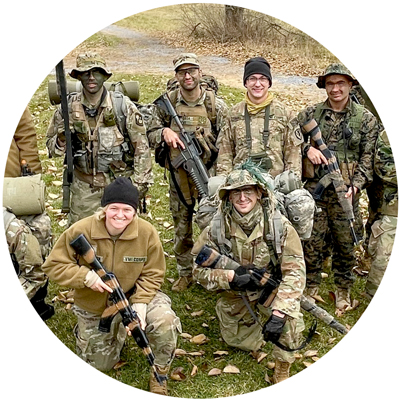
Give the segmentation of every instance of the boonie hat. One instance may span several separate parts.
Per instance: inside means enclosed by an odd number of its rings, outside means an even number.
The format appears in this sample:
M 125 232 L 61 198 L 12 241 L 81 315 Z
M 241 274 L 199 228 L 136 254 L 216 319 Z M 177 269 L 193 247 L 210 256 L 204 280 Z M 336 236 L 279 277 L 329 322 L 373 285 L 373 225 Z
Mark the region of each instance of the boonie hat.
M 72 78 L 77 79 L 79 74 L 86 72 L 92 69 L 97 68 L 102 69 L 108 80 L 112 74 L 107 68 L 105 60 L 99 54 L 90 52 L 86 52 L 86 53 L 78 55 L 76 61 L 76 68 L 72 69 L 69 74 Z
M 184 64 L 191 64 L 199 67 L 200 65 L 197 57 L 196 54 L 192 53 L 181 53 L 178 57 L 173 60 L 174 70 L 176 71 L 178 67 Z
M 323 74 L 324 75 L 319 76 L 316 85 L 320 88 L 325 88 L 325 81 L 327 76 L 336 74 L 340 75 L 344 75 L 348 77 L 352 81 L 353 85 L 358 85 L 359 83 L 345 66 L 339 63 L 333 63 L 328 66 L 325 70 Z
M 253 178 L 249 171 L 242 169 L 236 169 L 229 173 L 229 174 L 226 178 L 225 184 L 220 188 L 218 194 L 220 199 L 223 200 L 227 196 L 229 191 L 240 188 L 246 186 L 258 186 L 261 190 L 261 191 L 265 193 L 265 188 L 257 181 Z

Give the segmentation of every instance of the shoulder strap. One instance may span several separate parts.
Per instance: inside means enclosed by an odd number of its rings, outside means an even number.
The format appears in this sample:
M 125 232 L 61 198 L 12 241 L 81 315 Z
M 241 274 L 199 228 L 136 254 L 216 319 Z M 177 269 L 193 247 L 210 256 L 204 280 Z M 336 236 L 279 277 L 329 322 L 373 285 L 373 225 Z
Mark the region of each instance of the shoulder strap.
M 361 127 L 361 124 L 364 113 L 364 106 L 361 105 L 353 102 L 352 106 L 354 111 L 349 121 L 349 128 L 351 128 L 353 132 L 353 133 L 358 134 L 359 131 Z
M 216 110 L 216 102 L 215 98 L 216 98 L 215 92 L 211 89 L 206 89 L 206 93 L 205 104 L 207 111 L 208 117 L 211 123 L 213 130 L 215 130 L 216 126 L 217 113 Z
M 126 104 L 125 97 L 121 92 L 117 91 L 112 91 L 114 92 L 110 92 L 113 105 L 113 108 L 115 115 L 118 128 L 123 135 L 125 136 L 126 132 L 126 120 L 127 108 Z
M 269 136 L 269 131 L 270 109 L 270 103 L 265 109 L 264 121 L 263 138 L 264 148 L 266 149 L 268 144 Z M 244 117 L 245 117 L 246 139 L 247 147 L 250 153 L 251 153 L 252 145 L 252 141 L 250 123 L 250 117 L 248 112 L 247 105 L 245 105 L 245 112 Z

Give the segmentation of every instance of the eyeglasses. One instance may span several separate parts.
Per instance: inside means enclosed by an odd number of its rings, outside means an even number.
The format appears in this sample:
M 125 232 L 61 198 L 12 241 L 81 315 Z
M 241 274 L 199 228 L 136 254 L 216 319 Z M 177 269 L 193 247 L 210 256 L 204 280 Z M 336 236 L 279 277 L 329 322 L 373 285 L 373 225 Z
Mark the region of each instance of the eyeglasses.
M 179 77 L 183 77 L 186 76 L 186 72 L 187 73 L 192 76 L 194 76 L 197 70 L 198 72 L 199 68 L 188 68 L 186 69 L 182 69 L 177 71 L 176 73 Z
M 241 197 L 242 192 L 245 197 L 251 197 L 251 196 L 256 194 L 256 189 L 253 187 L 243 187 L 245 188 L 237 189 L 232 189 L 230 193 L 233 198 L 237 198 Z
M 254 76 L 250 76 L 247 80 L 250 84 L 256 84 L 257 81 L 264 85 L 265 84 L 270 81 L 269 80 L 267 77 L 263 76 L 259 78 L 258 78 Z

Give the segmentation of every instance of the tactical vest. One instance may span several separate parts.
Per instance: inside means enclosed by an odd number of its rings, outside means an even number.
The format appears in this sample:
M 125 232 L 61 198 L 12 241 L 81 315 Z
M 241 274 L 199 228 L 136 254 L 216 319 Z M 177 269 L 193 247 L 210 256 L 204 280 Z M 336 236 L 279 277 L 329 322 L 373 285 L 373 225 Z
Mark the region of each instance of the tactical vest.
M 84 107 L 81 102 L 82 93 L 73 93 L 69 95 L 70 125 L 71 132 L 73 133 L 72 138 L 75 170 L 84 175 L 92 175 L 98 173 L 112 173 L 119 175 L 132 170 L 133 166 L 133 149 L 126 131 L 126 103 L 123 94 L 119 92 L 107 92 L 111 94 L 112 107 L 102 108 L 96 122 L 86 116 Z

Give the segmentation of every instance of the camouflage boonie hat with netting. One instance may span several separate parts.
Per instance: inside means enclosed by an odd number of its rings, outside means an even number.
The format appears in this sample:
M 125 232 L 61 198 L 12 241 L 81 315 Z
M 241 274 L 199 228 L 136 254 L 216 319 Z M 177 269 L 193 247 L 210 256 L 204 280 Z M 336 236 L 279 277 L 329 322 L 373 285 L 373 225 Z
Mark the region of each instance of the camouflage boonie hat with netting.
M 320 88 L 325 88 L 325 80 L 328 75 L 332 75 L 336 74 L 340 75 L 344 75 L 350 78 L 353 84 L 354 85 L 358 85 L 359 83 L 345 66 L 339 63 L 333 63 L 328 66 L 325 70 L 323 75 L 319 76 L 316 85 Z
M 72 78 L 77 79 L 79 74 L 88 71 L 92 69 L 97 68 L 102 69 L 108 80 L 112 74 L 108 69 L 105 61 L 102 56 L 96 53 L 92 53 L 86 52 L 86 53 L 78 55 L 76 61 L 76 68 L 71 70 L 69 74 Z
M 220 189 L 218 193 L 220 200 L 224 199 L 228 192 L 232 190 L 240 188 L 246 186 L 258 186 L 263 193 L 266 193 L 265 189 L 262 184 L 255 180 L 252 176 L 247 170 L 243 169 L 234 169 L 227 177 L 225 183 Z
M 200 65 L 197 57 L 196 54 L 192 53 L 181 53 L 178 57 L 173 60 L 174 70 L 176 71 L 178 67 L 184 64 L 191 64 L 199 67 Z

